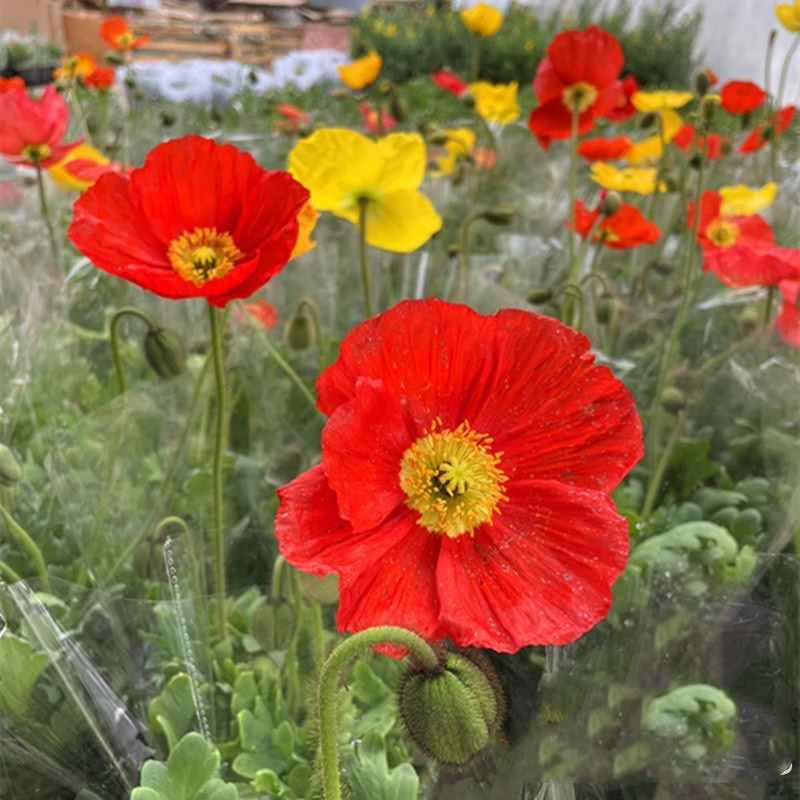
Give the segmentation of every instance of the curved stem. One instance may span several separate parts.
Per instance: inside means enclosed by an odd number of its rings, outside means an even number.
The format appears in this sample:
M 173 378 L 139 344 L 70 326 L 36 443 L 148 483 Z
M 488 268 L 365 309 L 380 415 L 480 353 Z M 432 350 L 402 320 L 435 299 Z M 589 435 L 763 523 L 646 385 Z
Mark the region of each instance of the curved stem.
M 577 190 L 577 151 L 579 112 L 577 104 L 573 104 L 572 112 L 570 143 L 570 156 L 568 190 L 569 216 L 568 239 L 568 271 L 565 284 L 575 284 L 578 274 L 580 262 L 575 256 L 576 214 L 575 205 Z M 562 321 L 566 324 L 571 324 L 572 309 L 571 304 L 566 301 L 567 295 L 565 295 L 565 301 L 562 305 Z
M 13 583 L 21 581 L 24 579 L 4 561 L 0 560 L 0 575 L 5 580 Z
M 679 441 L 683 428 L 685 413 L 681 412 L 676 420 L 668 441 L 663 451 L 650 480 L 640 516 L 642 520 L 648 520 L 659 494 L 663 477 L 675 447 Z
M 42 167 L 39 158 L 35 156 L 33 160 L 35 165 L 41 213 L 47 228 L 52 257 L 54 262 L 54 266 L 58 266 L 60 262 L 58 246 L 52 221 L 49 212 L 44 184 Z
M 367 254 L 366 229 L 368 200 L 365 198 L 359 198 L 358 202 L 359 210 L 359 219 L 358 223 L 359 233 L 359 260 L 361 275 L 362 289 L 365 302 L 366 316 L 369 317 L 373 316 L 373 310 L 371 296 L 371 288 L 368 259 Z
M 316 401 L 313 394 L 305 383 L 297 373 L 281 355 L 266 335 L 261 339 L 270 355 L 276 362 L 300 391 L 308 401 L 312 408 L 316 409 Z
M 33 539 L 26 531 L 3 506 L 0 506 L 0 513 L 4 519 L 9 531 L 17 538 L 23 549 L 34 563 L 42 582 L 43 588 L 49 589 L 49 580 L 44 559 L 41 551 Z
M 182 532 L 188 537 L 192 534 L 187 524 L 184 519 L 176 515 L 171 515 L 162 519 L 155 528 L 152 535 L 152 539 L 156 541 L 160 539 L 162 531 L 169 525 L 175 525 L 181 528 Z
M 217 309 L 209 303 L 209 318 L 211 334 L 212 352 L 216 384 L 217 405 L 216 410 L 216 430 L 213 463 L 213 556 L 215 587 L 217 603 L 217 624 L 219 639 L 225 640 L 227 625 L 226 602 L 225 557 L 223 495 L 223 465 L 225 450 L 226 404 L 224 372 L 220 323 Z
M 783 98 L 790 63 L 794 56 L 800 43 L 800 36 L 795 36 L 787 52 L 782 65 L 780 76 L 778 89 L 776 97 L 775 106 L 776 111 L 780 109 Z
M 118 329 L 121 321 L 125 316 L 133 316 L 138 318 L 145 322 L 151 331 L 156 327 L 144 313 L 133 307 L 124 307 L 114 313 L 111 319 L 109 329 L 110 341 L 112 353 L 112 358 L 120 394 L 124 393 L 126 388 L 121 356 L 119 350 L 119 333 Z
M 323 800 L 341 800 L 341 790 L 339 770 L 337 709 L 337 692 L 342 670 L 360 652 L 372 646 L 387 643 L 403 646 L 413 653 L 427 669 L 434 670 L 439 668 L 440 662 L 435 652 L 425 640 L 406 629 L 394 626 L 378 626 L 357 633 L 340 643 L 331 653 L 322 666 L 319 683 L 319 724 L 320 746 L 319 757 L 323 790 Z
M 460 240 L 458 256 L 458 270 L 455 284 L 453 290 L 453 295 L 452 299 L 456 302 L 465 303 L 467 298 L 469 278 L 469 262 L 470 240 L 471 228 L 475 221 L 482 216 L 483 210 L 468 215 L 462 224 L 460 231 Z

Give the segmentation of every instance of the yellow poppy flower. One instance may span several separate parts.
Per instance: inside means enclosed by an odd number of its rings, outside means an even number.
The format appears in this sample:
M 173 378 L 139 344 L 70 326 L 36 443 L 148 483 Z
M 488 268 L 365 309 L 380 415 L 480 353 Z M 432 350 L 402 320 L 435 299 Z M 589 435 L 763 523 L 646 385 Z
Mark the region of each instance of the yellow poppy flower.
M 649 194 L 656 190 L 657 168 L 644 168 L 630 167 L 619 169 L 605 162 L 596 162 L 591 166 L 590 178 L 605 189 L 619 191 L 629 191 L 641 194 Z M 659 190 L 665 190 L 663 182 L 659 186 Z
M 380 56 L 377 52 L 373 51 L 367 55 L 348 64 L 338 66 L 338 71 L 340 79 L 349 87 L 353 89 L 361 89 L 373 82 L 377 77 L 382 65 L 382 60 Z
M 655 134 L 633 145 L 623 156 L 626 161 L 635 166 L 641 166 L 654 163 L 660 160 L 663 154 L 663 144 L 671 141 L 683 125 L 683 121 L 679 114 L 671 109 L 666 108 L 658 112 L 661 119 L 661 125 L 662 135 Z
M 53 71 L 53 78 L 71 81 L 81 76 L 85 77 L 92 73 L 97 65 L 91 54 L 84 51 L 65 56 L 61 59 L 60 66 Z
M 650 92 L 640 91 L 634 92 L 631 97 L 631 101 L 635 108 L 642 112 L 652 112 L 659 111 L 663 109 L 677 109 L 687 104 L 694 96 L 693 92 L 685 91 L 679 91 L 668 90 Z
M 755 214 L 767 207 L 773 202 L 777 192 L 777 183 L 771 182 L 759 188 L 751 188 L 743 184 L 722 187 L 718 190 L 722 198 L 721 213 L 724 216 L 742 215 L 747 216 Z
M 290 258 L 293 259 L 307 252 L 316 246 L 316 242 L 311 240 L 311 236 L 315 227 L 319 214 L 309 201 L 305 203 L 297 218 L 298 224 L 298 236 Z
M 83 159 L 100 164 L 108 164 L 110 160 L 94 147 L 86 143 L 78 145 L 67 153 L 61 161 L 49 168 L 49 173 L 57 185 L 64 189 L 81 192 L 90 187 L 95 181 L 78 178 L 71 174 L 65 169 L 65 165 L 74 160 Z
M 496 34 L 503 22 L 503 14 L 499 9 L 481 2 L 480 2 L 468 9 L 463 9 L 458 13 L 461 19 L 471 33 L 481 36 L 490 36 Z
M 507 84 L 493 84 L 486 82 L 475 82 L 468 86 L 475 99 L 475 110 L 489 123 L 507 124 L 516 120 L 520 117 L 520 109 L 517 99 L 518 82 L 514 82 Z
M 780 23 L 789 31 L 795 33 L 800 32 L 800 0 L 795 0 L 794 4 L 788 3 L 780 3 L 775 6 L 775 12 Z
M 475 132 L 468 128 L 459 128 L 446 130 L 447 139 L 444 146 L 447 153 L 437 159 L 436 167 L 430 171 L 433 176 L 449 175 L 454 172 L 458 162 L 470 154 L 474 146 L 476 137 Z
M 424 139 L 417 133 L 394 133 L 376 141 L 349 129 L 322 128 L 298 143 L 289 155 L 289 172 L 310 190 L 312 206 L 321 211 L 327 211 L 358 224 L 362 202 L 366 204 L 366 241 L 375 246 L 396 252 L 411 252 L 419 247 L 441 228 L 442 221 L 432 204 L 419 190 L 426 169 L 426 153 Z

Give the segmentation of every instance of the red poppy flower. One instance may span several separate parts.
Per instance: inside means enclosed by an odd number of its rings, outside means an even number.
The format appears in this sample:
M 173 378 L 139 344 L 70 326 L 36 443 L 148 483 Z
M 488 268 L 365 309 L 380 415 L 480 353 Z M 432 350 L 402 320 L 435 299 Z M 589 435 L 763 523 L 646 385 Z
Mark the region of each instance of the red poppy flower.
M 47 86 L 38 99 L 31 98 L 25 91 L 12 90 L 0 94 L 0 120 L 4 121 L 0 128 L 0 153 L 13 163 L 32 166 L 37 163 L 45 168 L 57 163 L 81 141 L 61 142 L 69 121 L 69 106 L 52 84 Z
M 233 305 L 233 315 L 235 320 L 241 325 L 245 325 L 247 321 L 245 314 L 251 318 L 258 326 L 266 330 L 270 329 L 276 325 L 278 321 L 278 314 L 276 308 L 262 299 L 260 299 L 252 303 L 243 304 L 244 311 L 237 305 Z
M 640 88 L 638 82 L 634 76 L 628 75 L 618 83 L 618 97 L 614 107 L 607 112 L 604 116 L 610 120 L 620 122 L 628 119 L 636 114 L 637 110 L 633 104 L 631 98 Z
M 99 90 L 107 90 L 114 84 L 115 78 L 115 71 L 113 67 L 107 67 L 95 66 L 93 70 L 87 75 L 83 77 L 83 81 L 86 86 L 92 88 Z
M 738 149 L 739 154 L 757 151 L 766 146 L 771 139 L 779 137 L 790 127 L 796 110 L 796 106 L 787 106 L 770 115 L 768 122 L 759 125 L 743 140 Z
M 66 233 L 79 250 L 100 268 L 167 298 L 205 297 L 212 305 L 223 306 L 231 299 L 247 297 L 281 270 L 290 257 L 298 238 L 298 217 L 310 193 L 286 172 L 262 170 L 248 153 L 193 135 L 160 144 L 149 153 L 143 166 L 126 175 L 111 172 L 100 177 L 75 203 L 73 222 Z
M 582 134 L 593 128 L 595 117 L 608 115 L 616 106 L 622 94 L 621 82 L 617 80 L 624 58 L 620 44 L 611 34 L 591 24 L 586 30 L 572 30 L 557 35 L 548 47 L 546 55 L 537 68 L 533 86 L 539 103 L 538 107 L 532 111 L 527 125 L 546 149 L 551 139 L 562 139 L 571 137 L 573 112 L 577 112 L 577 133 Z
M 146 44 L 150 40 L 151 36 L 135 36 L 126 17 L 119 15 L 115 15 L 105 19 L 100 28 L 100 35 L 112 48 L 122 51 L 128 51 Z
M 446 70 L 441 70 L 430 75 L 431 79 L 441 88 L 454 94 L 459 96 L 470 87 L 456 75 Z
M 396 119 L 391 115 L 387 109 L 383 108 L 379 111 L 371 107 L 366 103 L 359 103 L 359 110 L 363 116 L 365 128 L 369 133 L 374 133 L 385 134 L 392 130 L 397 124 Z
M 800 280 L 783 281 L 778 285 L 784 300 L 776 318 L 776 327 L 783 341 L 795 348 L 800 348 L 800 309 L 798 305 L 800 290 Z
M 773 230 L 760 215 L 739 215 L 725 216 L 721 215 L 722 197 L 717 191 L 705 191 L 701 198 L 697 238 L 703 249 L 704 259 L 703 269 L 713 271 L 722 282 L 731 287 L 778 284 L 782 280 L 800 278 L 800 251 L 775 246 Z M 687 223 L 691 229 L 694 225 L 695 213 L 694 202 L 688 206 Z
M 577 154 L 589 161 L 608 161 L 620 158 L 633 146 L 632 140 L 626 136 L 620 135 L 612 139 L 607 139 L 601 137 L 582 140 L 577 147 Z
M 25 91 L 26 87 L 24 79 L 18 76 L 14 76 L 7 78 L 0 76 L 0 94 L 10 91 L 17 90 Z
M 727 137 L 716 133 L 711 133 L 706 136 L 698 135 L 694 126 L 690 123 L 685 123 L 670 141 L 685 153 L 705 151 L 705 157 L 710 160 L 718 159 L 724 156 L 729 149 Z
M 743 114 L 752 111 L 760 106 L 767 99 L 767 94 L 761 87 L 750 81 L 729 81 L 721 88 L 721 106 L 730 113 Z
M 606 367 L 594 365 L 587 338 L 551 318 L 515 309 L 485 317 L 464 306 L 433 299 L 404 302 L 356 327 L 342 342 L 339 358 L 318 379 L 318 408 L 330 416 L 322 433 L 322 462 L 279 490 L 280 505 L 275 527 L 282 554 L 295 566 L 316 574 L 339 573 L 338 628 L 354 631 L 381 624 L 401 625 L 434 642 L 449 636 L 456 644 L 512 652 L 528 644 L 571 642 L 605 616 L 611 601 L 610 586 L 624 567 L 628 548 L 628 530 L 608 494 L 642 455 L 641 428 L 631 395 Z
M 278 113 L 282 118 L 278 122 L 277 127 L 292 134 L 296 134 L 301 126 L 308 124 L 311 120 L 311 115 L 304 111 L 290 104 L 279 104 L 276 109 Z
M 637 207 L 623 201 L 618 210 L 609 215 L 603 215 L 598 208 L 591 210 L 587 208 L 583 200 L 579 199 L 575 201 L 575 231 L 585 239 L 599 218 L 600 222 L 592 237 L 594 241 L 600 242 L 606 247 L 619 250 L 632 248 L 640 245 L 653 243 L 660 238 L 661 233 L 657 226 L 646 218 Z M 569 220 L 564 224 L 569 227 Z

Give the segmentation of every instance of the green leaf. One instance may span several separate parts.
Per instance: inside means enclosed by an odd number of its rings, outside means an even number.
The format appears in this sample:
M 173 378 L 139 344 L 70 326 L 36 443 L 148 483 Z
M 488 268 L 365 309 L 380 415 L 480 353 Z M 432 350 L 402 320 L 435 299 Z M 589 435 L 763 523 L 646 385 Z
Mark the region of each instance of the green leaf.
M 198 733 L 188 733 L 170 753 L 167 763 L 172 779 L 183 788 L 184 796 L 188 798 L 195 796 L 212 777 L 219 764 L 219 755 L 213 745 L 208 742 Z
M 365 735 L 354 752 L 348 759 L 347 767 L 351 790 L 351 800 L 416 800 L 418 795 L 419 781 L 416 771 L 410 764 L 404 763 L 390 770 L 388 766 L 384 739 L 380 734 L 373 732 Z
M 170 751 L 175 747 L 182 736 L 192 730 L 196 714 L 196 710 L 192 693 L 190 679 L 185 673 L 179 673 L 172 678 L 163 692 L 151 702 L 148 712 L 151 727 L 157 732 L 164 732 Z
M 0 641 L 0 708 L 15 717 L 24 717 L 29 707 L 31 690 L 42 672 L 50 662 L 46 654 L 35 653 L 27 642 L 12 634 L 6 634 Z
M 719 463 L 711 461 L 708 457 L 710 442 L 706 440 L 681 440 L 673 452 L 665 478 L 666 481 L 679 498 L 683 499 L 694 489 L 704 481 L 719 474 L 721 467 Z

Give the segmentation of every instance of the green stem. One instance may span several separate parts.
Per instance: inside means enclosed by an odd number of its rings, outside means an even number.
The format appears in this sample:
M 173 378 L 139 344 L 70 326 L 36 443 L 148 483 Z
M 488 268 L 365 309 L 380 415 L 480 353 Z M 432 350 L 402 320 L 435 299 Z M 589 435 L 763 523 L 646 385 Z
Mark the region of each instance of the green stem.
M 792 43 L 787 51 L 782 67 L 779 81 L 779 85 L 775 103 L 776 111 L 780 109 L 783 98 L 790 63 L 794 56 L 800 43 L 800 36 L 795 36 Z
M 364 297 L 366 313 L 367 317 L 373 317 L 373 309 L 371 297 L 371 289 L 369 269 L 367 254 L 366 229 L 368 204 L 367 198 L 359 198 L 358 202 L 359 212 L 358 229 L 359 227 L 359 260 L 361 275 L 362 289 Z
M 313 661 L 315 665 L 322 664 L 325 656 L 324 647 L 324 629 L 322 611 L 322 607 L 320 603 L 312 603 L 310 607 L 311 612 L 312 630 L 312 645 Z
M 33 539 L 27 532 L 13 517 L 4 507 L 0 506 L 0 511 L 10 532 L 17 538 L 23 549 L 34 563 L 42 583 L 44 589 L 49 591 L 49 580 L 44 559 L 41 551 Z
M 281 355 L 266 335 L 262 337 L 262 342 L 270 355 L 297 387 L 312 407 L 316 410 L 316 401 L 313 394 L 305 383 L 297 373 Z
M 281 599 L 282 593 L 282 587 L 283 575 L 287 564 L 286 560 L 282 555 L 278 555 L 273 565 L 272 576 L 270 587 L 270 598 L 273 602 L 277 602 Z
M 53 225 L 49 212 L 44 183 L 42 166 L 38 157 L 34 156 L 33 159 L 36 171 L 41 213 L 47 228 L 52 257 L 54 262 L 54 266 L 58 266 L 60 262 L 59 254 L 59 250 Z
M 480 51 L 481 45 L 479 36 L 475 34 L 471 34 L 470 73 L 470 82 L 474 82 L 478 81 L 480 68 Z
M 773 285 L 768 287 L 768 290 L 764 305 L 764 310 L 763 321 L 765 326 L 769 325 L 771 321 L 774 304 L 777 293 L 777 287 Z
M 0 560 L 0 575 L 2 575 L 4 580 L 14 583 L 24 580 L 18 573 L 4 561 Z
M 337 709 L 338 687 L 342 671 L 347 664 L 362 651 L 373 646 L 386 643 L 396 644 L 406 648 L 419 658 L 427 669 L 434 670 L 439 668 L 440 662 L 435 652 L 425 640 L 406 629 L 394 626 L 378 626 L 357 633 L 340 643 L 331 653 L 322 666 L 319 683 L 319 758 L 323 791 L 323 800 L 342 800 L 339 769 Z
M 570 143 L 570 156 L 568 190 L 569 216 L 569 225 L 567 237 L 568 253 L 568 270 L 565 284 L 576 284 L 580 263 L 575 254 L 576 216 L 575 204 L 577 192 L 577 178 L 578 158 L 577 153 L 579 113 L 577 104 L 573 104 L 572 112 Z M 562 305 L 562 321 L 572 325 L 573 309 L 572 305 L 568 300 L 566 293 Z
M 738 352 L 753 342 L 762 337 L 765 332 L 763 328 L 754 331 L 706 361 L 693 373 L 693 378 L 695 379 L 709 375 L 719 366 L 727 361 Z
M 458 255 L 458 269 L 455 283 L 452 294 L 452 300 L 456 302 L 462 303 L 466 302 L 468 290 L 469 274 L 470 236 L 471 228 L 475 221 L 483 215 L 483 209 L 467 216 L 462 225 L 460 231 L 460 243 Z
M 156 327 L 146 315 L 133 307 L 124 307 L 114 313 L 111 319 L 109 330 L 110 336 L 110 342 L 114 367 L 120 394 L 125 393 L 126 387 L 119 345 L 119 333 L 118 329 L 121 321 L 125 316 L 133 316 L 140 319 L 145 322 L 149 330 L 153 330 Z
M 213 556 L 215 587 L 217 603 L 217 627 L 220 640 L 225 640 L 227 629 L 226 598 L 223 490 L 223 465 L 225 452 L 226 408 L 225 386 L 221 328 L 217 310 L 213 305 L 208 304 L 211 336 L 213 362 L 216 382 L 216 429 L 213 464 Z
M 672 431 L 651 478 L 640 516 L 641 520 L 645 521 L 649 518 L 660 492 L 663 477 L 668 465 L 675 447 L 679 440 L 683 429 L 684 415 L 682 411 L 678 416 Z

